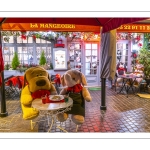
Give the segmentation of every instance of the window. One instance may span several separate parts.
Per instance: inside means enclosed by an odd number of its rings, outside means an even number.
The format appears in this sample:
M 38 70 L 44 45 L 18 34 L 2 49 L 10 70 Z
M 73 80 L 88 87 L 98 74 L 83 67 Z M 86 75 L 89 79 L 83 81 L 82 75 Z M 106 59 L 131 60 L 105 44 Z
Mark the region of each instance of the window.
M 51 42 L 43 39 L 37 38 L 36 39 L 36 43 L 51 43 Z
M 19 59 L 21 64 L 32 64 L 33 62 L 33 47 L 18 47 L 17 51 L 18 49 L 18 53 Z
M 39 60 L 41 55 L 41 52 L 44 51 L 47 62 L 47 64 L 50 64 L 52 62 L 51 53 L 51 47 L 36 47 L 36 52 L 37 60 L 37 64 L 39 64 Z
M 44 50 L 47 62 L 50 65 L 52 62 L 52 50 L 51 52 L 52 46 L 51 48 L 52 44 L 51 41 L 49 41 L 42 39 L 37 39 L 39 38 L 34 39 L 33 37 L 26 37 L 26 39 L 22 39 L 21 36 L 13 37 L 14 36 L 9 37 L 8 43 L 7 41 L 8 37 L 4 36 L 3 37 L 3 44 L 2 42 L 3 53 L 4 63 L 7 64 L 11 64 L 14 54 L 15 50 L 18 54 L 18 58 L 19 56 L 20 63 L 25 64 L 39 64 L 39 60 L 40 56 L 42 50 Z M 5 41 L 4 38 L 7 38 Z
M 14 54 L 14 47 L 3 47 L 3 52 L 4 64 L 11 64 Z
M 22 39 L 21 36 L 18 36 L 17 39 L 17 43 L 33 43 L 33 37 L 26 37 L 26 39 Z
M 10 37 L 3 36 L 2 42 L 5 43 L 14 43 L 14 37 L 12 36 L 8 36 Z
M 97 64 L 98 58 L 97 60 L 98 50 L 98 44 L 92 43 L 86 43 L 85 46 L 85 64 L 86 62 L 85 67 L 85 74 L 88 75 L 93 75 L 97 74 Z

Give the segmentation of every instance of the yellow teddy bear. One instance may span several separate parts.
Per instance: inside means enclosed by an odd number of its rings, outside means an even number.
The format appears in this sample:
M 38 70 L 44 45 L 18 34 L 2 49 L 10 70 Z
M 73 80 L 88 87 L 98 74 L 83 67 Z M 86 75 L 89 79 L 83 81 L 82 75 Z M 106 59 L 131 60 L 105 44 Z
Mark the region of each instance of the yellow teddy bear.
M 39 110 L 36 110 L 38 109 L 32 107 L 32 101 L 37 98 L 41 98 L 41 96 L 48 95 L 53 95 L 57 94 L 57 92 L 53 84 L 51 83 L 49 75 L 47 71 L 43 68 L 39 66 L 35 67 L 32 67 L 27 70 L 26 71 L 24 75 L 24 83 L 23 88 L 21 94 L 21 104 L 23 115 L 23 119 L 27 120 L 31 120 L 35 118 L 39 115 Z

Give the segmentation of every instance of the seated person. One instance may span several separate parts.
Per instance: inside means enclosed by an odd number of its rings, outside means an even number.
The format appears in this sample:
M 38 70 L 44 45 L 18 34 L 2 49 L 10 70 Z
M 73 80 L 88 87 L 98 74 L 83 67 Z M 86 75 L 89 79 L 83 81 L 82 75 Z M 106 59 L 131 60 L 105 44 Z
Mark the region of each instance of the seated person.
M 117 63 L 116 77 L 117 77 L 116 84 L 116 86 L 119 86 L 119 82 L 120 83 L 124 80 L 121 78 L 119 78 L 119 75 L 126 75 L 126 71 L 125 66 L 121 61 L 118 65 Z
M 138 77 L 139 77 L 141 78 L 136 78 L 136 80 L 134 84 L 135 85 L 137 85 L 138 86 L 141 82 L 143 79 L 144 75 L 143 71 L 144 67 L 142 64 L 137 64 L 135 68 L 134 74 Z

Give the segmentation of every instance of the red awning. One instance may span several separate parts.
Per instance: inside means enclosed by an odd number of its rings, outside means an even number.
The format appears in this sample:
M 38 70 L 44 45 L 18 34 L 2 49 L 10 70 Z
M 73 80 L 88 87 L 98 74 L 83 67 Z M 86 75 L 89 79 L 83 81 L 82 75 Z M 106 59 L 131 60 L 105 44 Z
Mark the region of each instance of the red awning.
M 120 25 L 125 24 L 131 23 L 142 20 L 149 19 L 147 18 L 6 18 L 7 19 L 3 22 L 6 23 L 48 23 L 65 24 L 71 24 L 84 25 L 101 26 L 103 27 L 103 32 L 107 32 L 114 29 L 118 28 Z M 0 22 L 4 19 L 4 18 L 0 18 Z
M 103 30 L 102 29 L 103 33 L 118 28 L 120 25 L 125 24 L 131 23 L 142 20 L 149 19 L 147 18 L 0 18 L 0 25 L 4 23 L 53 23 L 58 24 L 56 23 L 63 24 L 71 24 L 84 25 L 101 26 L 102 26 Z M 0 48 L 0 72 L 4 70 L 4 67 L 2 54 L 2 50 Z

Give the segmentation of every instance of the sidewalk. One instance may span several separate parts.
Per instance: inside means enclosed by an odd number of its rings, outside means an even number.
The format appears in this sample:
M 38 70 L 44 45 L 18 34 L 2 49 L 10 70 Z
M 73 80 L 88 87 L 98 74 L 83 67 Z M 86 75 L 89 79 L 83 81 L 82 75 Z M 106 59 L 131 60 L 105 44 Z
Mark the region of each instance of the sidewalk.
M 129 97 L 127 99 L 126 95 L 121 94 L 117 94 L 114 89 L 111 89 L 107 87 L 106 90 L 106 102 L 107 110 L 105 111 L 101 111 L 100 109 L 101 97 L 101 91 L 90 91 L 93 101 L 88 103 L 87 101 L 86 104 L 86 113 L 85 122 L 79 127 L 78 132 L 82 133 L 83 132 L 138 132 L 150 132 L 150 125 L 149 127 L 150 121 L 150 100 L 145 100 L 135 96 L 135 95 L 129 93 Z M 21 109 L 19 99 L 18 97 L 16 100 L 7 100 L 7 105 L 8 116 L 3 118 L 0 118 L 0 132 L 47 132 L 48 128 L 48 126 L 43 124 L 42 122 L 36 125 L 34 129 L 32 130 L 31 131 L 30 125 L 30 121 L 24 120 L 22 118 Z M 63 127 L 70 132 L 75 132 L 75 127 L 76 127 L 74 123 L 68 120 L 62 124 Z M 60 129 L 56 129 L 52 128 L 52 132 L 61 132 Z

